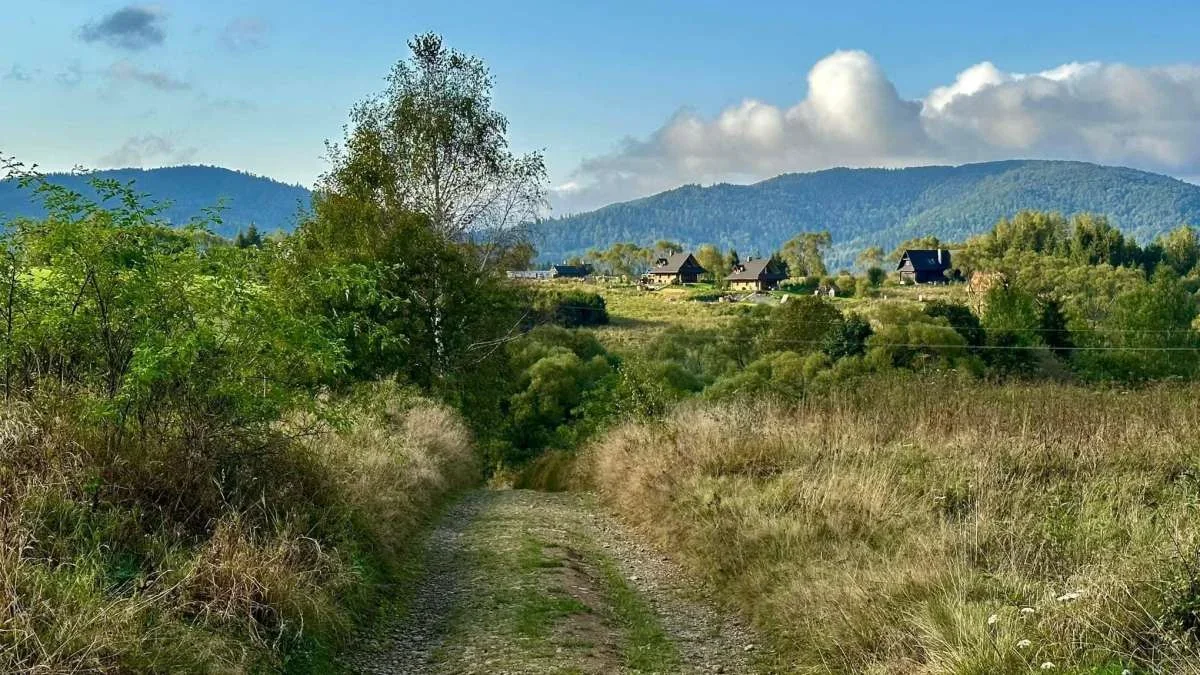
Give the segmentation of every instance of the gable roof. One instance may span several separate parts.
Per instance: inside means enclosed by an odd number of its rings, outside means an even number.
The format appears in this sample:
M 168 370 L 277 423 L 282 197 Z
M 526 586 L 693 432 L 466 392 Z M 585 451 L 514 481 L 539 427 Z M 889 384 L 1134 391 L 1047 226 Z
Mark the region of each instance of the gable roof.
M 906 261 L 910 264 L 913 271 L 928 271 L 933 272 L 944 271 L 950 268 L 950 251 L 945 249 L 907 249 L 901 257 L 897 265 L 897 271 L 904 269 Z
M 695 260 L 691 253 L 685 252 L 672 255 L 668 257 L 658 259 L 653 267 L 649 269 L 649 274 L 678 274 L 686 267 L 691 267 L 698 273 L 702 273 L 705 271 Z
M 588 276 L 592 271 L 592 266 L 587 264 L 581 265 L 572 265 L 562 264 L 552 266 L 553 271 L 556 276 L 563 277 L 580 278 Z
M 787 278 L 787 275 L 770 267 L 771 259 L 767 258 L 759 258 L 745 261 L 736 266 L 731 274 L 725 277 L 727 281 L 736 281 L 781 280 Z

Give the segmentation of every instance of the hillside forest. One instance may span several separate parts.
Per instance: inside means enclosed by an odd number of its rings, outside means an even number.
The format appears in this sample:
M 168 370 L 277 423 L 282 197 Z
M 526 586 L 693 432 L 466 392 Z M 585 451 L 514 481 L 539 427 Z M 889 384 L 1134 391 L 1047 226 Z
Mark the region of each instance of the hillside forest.
M 623 281 L 515 283 L 504 276 L 535 259 L 528 226 L 545 206 L 546 173 L 541 155 L 512 153 L 486 64 L 429 34 L 414 37 L 380 93 L 359 103 L 295 232 L 271 236 L 241 228 L 230 236 L 220 204 L 197 210 L 183 226 L 136 183 L 96 177 L 87 190 L 72 189 L 6 157 L 3 170 L 43 205 L 44 215 L 10 220 L 0 235 L 0 288 L 4 402 L 0 418 L 0 670 L 7 672 L 331 672 L 361 629 L 390 614 L 412 569 L 411 545 L 450 498 L 477 485 L 591 492 L 653 545 L 678 555 L 690 575 L 764 634 L 778 660 L 759 665 L 767 672 L 1189 672 L 1200 662 L 1200 528 L 1196 525 L 1200 246 L 1195 228 L 1158 222 L 1163 234 L 1145 242 L 1098 215 L 1015 210 L 985 233 L 954 244 L 955 266 L 974 283 L 899 288 L 886 263 L 895 248 L 944 245 L 931 236 L 863 245 L 858 275 L 826 264 L 841 235 L 831 226 L 792 231 L 773 254 L 793 277 L 764 304 L 722 302 L 721 275 L 738 257 L 719 241 L 696 252 L 714 277 L 693 287 L 650 292 Z M 653 253 L 684 248 L 666 239 L 656 244 L 621 243 L 591 257 L 614 276 L 638 274 Z

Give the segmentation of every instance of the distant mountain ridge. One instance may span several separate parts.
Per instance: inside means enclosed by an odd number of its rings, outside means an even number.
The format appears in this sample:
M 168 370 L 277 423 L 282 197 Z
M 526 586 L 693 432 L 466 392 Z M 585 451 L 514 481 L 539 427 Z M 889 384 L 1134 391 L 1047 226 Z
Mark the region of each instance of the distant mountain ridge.
M 705 242 L 735 248 L 742 254 L 769 254 L 798 232 L 830 230 L 834 244 L 830 268 L 850 265 L 859 251 L 873 244 L 889 249 L 912 237 L 931 234 L 951 242 L 988 230 L 999 219 L 1025 209 L 1099 213 L 1142 242 L 1185 223 L 1200 225 L 1200 187 L 1170 177 L 1138 170 L 1071 161 L 1011 160 L 955 166 L 932 166 L 897 169 L 832 169 L 808 173 L 786 174 L 751 185 L 718 184 L 708 187 L 689 185 L 637 200 L 610 205 L 591 212 L 548 220 L 540 226 L 535 242 L 542 260 L 555 261 L 624 240 L 646 245 L 665 238 L 693 247 Z
M 311 194 L 308 189 L 243 172 L 212 166 L 187 165 L 152 169 L 124 169 L 104 170 L 82 175 L 66 174 L 48 174 L 47 178 L 52 182 L 80 192 L 91 198 L 97 197 L 88 182 L 93 178 L 115 179 L 123 183 L 134 181 L 134 191 L 146 194 L 149 202 L 170 203 L 162 215 L 173 224 L 181 225 L 202 214 L 202 210 L 224 201 L 225 208 L 221 213 L 222 224 L 214 229 L 219 234 L 229 237 L 253 224 L 261 231 L 292 230 L 296 226 L 298 214 L 309 206 Z M 0 185 L 0 224 L 15 217 L 41 217 L 45 212 L 28 191 L 20 189 L 14 181 L 2 181 Z

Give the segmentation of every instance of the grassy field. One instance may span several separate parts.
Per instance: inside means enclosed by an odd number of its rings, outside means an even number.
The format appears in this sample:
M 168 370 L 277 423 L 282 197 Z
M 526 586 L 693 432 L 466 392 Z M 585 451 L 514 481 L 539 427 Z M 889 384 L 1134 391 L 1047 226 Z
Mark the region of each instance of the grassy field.
M 573 282 L 559 282 L 563 287 L 599 293 L 605 297 L 611 325 L 598 328 L 597 333 L 606 345 L 617 348 L 639 344 L 671 327 L 690 329 L 718 329 L 730 325 L 755 305 L 748 302 L 729 303 L 712 301 L 713 297 L 720 295 L 744 296 L 744 293 L 718 289 L 711 284 L 696 284 L 685 286 L 671 286 L 655 291 L 648 291 L 635 287 Z M 938 299 L 962 302 L 967 300 L 966 286 L 958 284 L 946 286 L 884 286 L 870 297 L 845 296 L 833 298 L 833 303 L 843 312 L 859 312 L 869 317 L 884 304 L 909 303 Z M 769 294 L 773 305 L 794 292 L 774 291 Z
M 1021 673 L 1036 670 L 1079 673 L 1200 672 L 1200 520 L 1200 386 L 1160 386 L 1138 391 L 1096 390 L 1056 385 L 986 385 L 911 376 L 882 381 L 789 408 L 764 403 L 684 406 L 663 423 L 626 424 L 594 444 L 584 457 L 604 501 L 689 566 L 772 636 L 781 655 L 780 670 L 803 672 Z

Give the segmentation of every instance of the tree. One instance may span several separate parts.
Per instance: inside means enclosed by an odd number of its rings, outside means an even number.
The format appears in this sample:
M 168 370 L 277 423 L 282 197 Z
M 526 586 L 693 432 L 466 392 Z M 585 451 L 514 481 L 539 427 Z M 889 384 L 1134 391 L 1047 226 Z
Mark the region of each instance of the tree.
M 239 231 L 235 238 L 234 245 L 239 248 L 261 248 L 264 242 L 263 238 L 255 225 L 251 223 L 245 232 Z
M 711 244 L 703 244 L 696 249 L 695 256 L 699 264 L 706 270 L 706 274 L 712 282 L 723 285 L 725 276 L 727 276 L 729 272 L 725 258 L 717 247 Z
M 942 318 L 946 320 L 947 324 L 962 336 L 968 345 L 978 348 L 986 343 L 986 333 L 978 317 L 965 305 L 941 300 L 935 300 L 926 304 L 924 310 L 927 315 L 934 318 Z
M 816 233 L 802 233 L 794 237 L 784 244 L 781 250 L 781 256 L 788 265 L 791 274 L 798 276 L 825 276 L 827 271 L 824 261 L 824 255 L 832 242 L 832 238 L 828 230 Z
M 680 253 L 685 249 L 681 244 L 667 240 L 660 240 L 655 243 L 654 251 L 658 254 L 668 256 Z
M 1027 371 L 1032 368 L 1036 360 L 1035 348 L 1043 343 L 1040 335 L 1041 315 L 1035 297 L 1030 293 L 1011 284 L 997 284 L 987 292 L 981 322 L 987 335 L 985 357 L 989 366 L 1001 373 L 1014 373 Z
M 1067 245 L 1067 255 L 1075 262 L 1088 265 L 1105 264 L 1116 266 L 1138 262 L 1139 252 L 1135 243 L 1127 240 L 1122 233 L 1102 216 L 1095 216 L 1091 214 L 1079 214 L 1072 219 L 1073 228 L 1070 240 Z
M 730 248 L 730 249 L 726 257 L 726 268 L 733 269 L 741 263 L 739 255 L 736 249 Z
M 851 313 L 839 324 L 825 336 L 822 349 L 831 359 L 836 360 L 846 357 L 863 355 L 866 350 L 866 344 L 873 331 L 869 322 L 858 314 Z
M 879 246 L 875 245 L 869 247 L 861 252 L 855 261 L 857 266 L 864 269 L 877 268 L 882 265 L 884 258 L 884 250 Z
M 840 311 L 825 298 L 812 296 L 791 296 L 786 302 L 775 309 L 772 316 L 766 351 L 788 350 L 801 353 L 821 350 L 828 336 L 839 331 L 843 324 L 843 317 Z
M 1195 269 L 1200 261 L 1200 243 L 1198 239 L 1196 230 L 1190 226 L 1184 225 L 1169 233 L 1160 236 L 1155 242 L 1162 252 L 1162 262 L 1169 266 L 1177 275 L 1185 276 Z
M 431 33 L 410 39 L 411 58 L 395 64 L 384 92 L 357 105 L 351 113 L 351 128 L 342 145 L 328 146 L 332 169 L 320 179 L 319 190 L 373 201 L 384 213 L 415 212 L 427 217 L 433 230 L 450 241 L 475 240 L 483 265 L 493 264 L 495 253 L 523 238 L 522 226 L 536 218 L 545 207 L 546 173 L 542 156 L 536 152 L 517 157 L 508 150 L 506 118 L 491 107 L 492 76 L 481 60 L 446 47 L 440 37 Z
M 883 284 L 887 276 L 886 272 L 881 268 L 877 266 L 867 268 L 866 279 L 872 288 L 878 288 Z
M 630 277 L 638 277 L 647 269 L 652 258 L 652 252 L 631 242 L 619 242 L 614 244 L 607 250 L 599 253 L 598 260 L 609 267 L 613 273 Z
M 1154 275 L 1151 281 L 1126 290 L 1116 297 L 1108 314 L 1089 335 L 1089 346 L 1103 348 L 1080 352 L 1079 357 L 1083 370 L 1097 377 L 1131 380 L 1153 379 L 1168 376 L 1194 376 L 1197 369 L 1197 352 L 1200 342 L 1192 325 L 1197 315 L 1196 303 L 1181 280 L 1169 267 L 1162 266 Z

